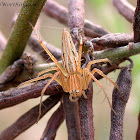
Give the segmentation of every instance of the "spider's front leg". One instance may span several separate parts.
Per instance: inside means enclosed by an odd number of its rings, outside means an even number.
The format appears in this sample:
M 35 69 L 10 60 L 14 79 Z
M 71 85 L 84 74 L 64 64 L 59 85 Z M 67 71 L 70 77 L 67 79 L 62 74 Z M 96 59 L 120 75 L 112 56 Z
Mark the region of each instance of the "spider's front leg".
M 90 70 L 92 64 L 104 62 L 109 62 L 111 64 L 113 63 L 107 58 L 104 59 L 94 60 L 93 60 L 87 64 L 86 68 L 89 70 Z

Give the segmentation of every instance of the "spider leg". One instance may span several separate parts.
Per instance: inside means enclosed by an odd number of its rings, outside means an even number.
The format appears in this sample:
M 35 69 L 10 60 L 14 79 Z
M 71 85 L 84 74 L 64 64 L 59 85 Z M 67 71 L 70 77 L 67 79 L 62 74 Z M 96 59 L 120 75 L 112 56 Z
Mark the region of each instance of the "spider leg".
M 35 34 L 35 36 L 36 36 L 38 41 L 42 47 L 50 57 L 52 60 L 56 65 L 62 72 L 66 77 L 68 73 L 64 70 L 66 69 L 63 69 L 63 68 L 59 62 L 57 60 L 51 53 L 48 49 L 42 42 L 39 38 L 35 31 L 35 30 L 31 23 L 29 23 L 31 26 Z
M 84 68 L 83 71 L 84 71 L 96 82 L 103 91 L 105 95 L 105 97 L 106 97 L 110 107 L 115 114 L 116 114 L 116 113 L 112 107 L 112 106 L 106 93 L 102 85 L 93 75 L 87 68 Z
M 87 96 L 83 90 L 82 95 L 83 95 L 86 100 L 87 98 Z
M 104 59 L 94 60 L 93 60 L 87 64 L 86 68 L 89 70 L 92 64 L 103 62 L 109 62 L 111 64 L 113 63 L 107 58 Z
M 76 95 L 80 97 L 82 94 L 86 100 L 87 99 L 87 95 L 85 93 L 83 89 L 85 89 L 82 87 L 86 86 L 86 77 L 87 79 L 86 75 L 84 75 L 86 73 L 83 73 L 83 76 L 82 78 L 80 75 L 76 75 L 77 77 L 77 81 L 79 78 L 80 82 L 77 82 L 78 90 L 79 88 L 79 93 Z M 85 76 L 85 80 L 83 77 Z M 78 83 L 79 83 L 79 84 L 78 85 Z M 86 87 L 86 89 L 87 89 L 87 88 Z
M 81 66 L 81 62 L 82 50 L 82 46 L 83 42 L 82 41 L 82 36 L 80 40 L 79 50 L 78 55 L 79 53 L 78 57 L 79 56 L 78 58 L 77 71 L 79 71 Z
M 24 85 L 37 81 L 44 79 L 48 77 L 52 77 L 54 75 L 52 74 L 45 74 L 45 75 L 38 77 L 35 78 L 22 83 L 16 88 L 18 88 Z
M 40 118 L 41 114 L 41 113 L 42 99 L 44 94 L 47 88 L 52 82 L 54 80 L 58 81 L 57 80 L 57 76 L 61 73 L 60 72 L 61 71 L 56 72 L 52 78 L 50 80 L 45 86 L 41 92 L 41 95 L 39 109 L 39 115 L 37 121 L 38 122 Z M 60 81 L 59 80 L 59 82 L 60 82 Z
M 109 78 L 100 70 L 96 68 L 94 68 L 91 72 L 94 76 L 95 71 L 96 72 L 103 77 L 110 81 L 118 90 L 121 95 L 121 93 L 120 88 L 118 86 L 114 81 Z
M 50 71 L 56 70 L 57 72 L 58 68 L 56 67 L 52 67 L 50 68 L 49 68 L 38 73 L 38 77 L 39 77 L 44 74 Z

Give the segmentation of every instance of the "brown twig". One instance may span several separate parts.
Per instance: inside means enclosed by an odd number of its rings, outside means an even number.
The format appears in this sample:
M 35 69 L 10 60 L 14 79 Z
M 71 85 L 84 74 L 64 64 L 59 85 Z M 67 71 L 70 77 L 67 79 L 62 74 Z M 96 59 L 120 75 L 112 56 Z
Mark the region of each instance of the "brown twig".
M 47 140 L 45 139 L 50 140 L 54 140 L 56 135 L 56 133 L 58 129 L 64 120 L 64 113 L 63 106 L 62 103 L 59 107 L 53 114 L 49 120 L 45 129 L 41 138 L 41 140 Z
M 69 18 L 68 25 L 70 29 L 73 36 L 71 37 L 74 37 L 75 40 L 80 41 L 79 34 L 83 36 L 84 22 L 84 16 L 85 18 L 84 12 L 85 14 L 84 7 L 84 2 L 83 0 L 79 0 L 73 1 L 74 0 L 69 0 L 68 4 Z
M 57 20 L 61 23 L 68 25 L 68 11 L 67 9 L 56 2 L 52 0 L 51 0 L 47 1 L 47 2 L 43 9 L 43 12 L 49 16 L 55 18 Z M 93 23 L 87 20 L 85 20 L 84 27 L 84 31 L 86 36 L 88 36 L 92 38 L 95 37 L 100 37 L 110 32 L 107 32 L 109 31 L 104 30 L 101 26 L 93 24 Z
M 43 12 L 47 15 L 56 19 L 57 20 L 61 23 L 68 25 L 68 10 L 64 7 L 53 0 L 51 0 L 47 1 L 47 2 L 43 8 Z
M 10 140 L 15 138 L 20 134 L 26 130 L 30 127 L 37 122 L 37 120 L 39 113 L 39 105 L 36 106 L 27 112 L 23 115 L 14 123 L 6 129 L 0 134 L 0 139 L 3 140 Z M 52 108 L 57 104 L 61 97 L 60 95 L 53 95 L 55 96 L 51 96 L 44 101 L 41 109 L 42 109 L 40 118 L 41 118 Z
M 78 102 L 71 102 L 69 99 L 69 95 L 68 93 L 64 93 L 63 96 L 63 104 L 64 110 L 66 121 L 67 128 L 68 134 L 68 139 L 71 140 L 81 140 L 81 135 L 80 124 L 79 111 L 79 107 Z
M 138 0 L 137 1 L 137 5 L 134 16 L 134 22 L 133 26 L 134 34 L 134 42 L 137 43 L 135 42 L 140 42 L 140 1 Z
M 131 62 L 130 66 L 122 68 L 117 80 L 116 84 L 119 86 L 120 92 L 118 90 L 116 87 L 114 88 L 112 96 L 112 106 L 114 110 L 114 111 L 111 111 L 111 125 L 110 136 L 110 140 L 123 140 L 123 123 L 124 115 L 126 104 L 129 98 L 131 88 L 132 84 L 132 77 L 131 72 L 133 65 L 133 64 L 132 60 L 129 61 Z M 116 114 L 114 113 L 115 110 Z M 121 94 L 119 93 L 121 92 Z M 123 101 L 122 99 L 123 97 Z
M 46 62 L 51 61 L 52 61 L 49 56 L 42 47 L 38 41 L 35 36 L 31 35 L 30 40 L 29 38 L 28 44 L 34 51 L 39 52 L 40 55 L 41 53 L 41 57 L 42 55 L 44 59 L 48 61 Z M 61 57 L 61 50 L 50 44 L 45 41 L 42 41 L 43 43 L 55 57 L 55 58 L 59 60 Z
M 97 25 L 88 20 L 85 20 L 84 29 L 85 35 L 92 38 L 96 37 L 100 37 L 109 33 L 107 30 L 103 29 L 104 28 L 99 25 Z
M 2 52 L 5 48 L 7 41 L 3 34 L 2 33 L 1 31 L 0 34 L 0 50 L 2 50 Z
M 12 106 L 13 106 L 20 103 L 32 98 L 36 98 L 40 96 L 42 90 L 48 81 L 49 80 L 44 80 L 46 81 L 41 81 L 29 86 L 22 88 L 14 88 L 6 91 L 0 92 L 0 109 L 6 108 Z M 48 87 L 46 92 L 44 93 L 47 95 L 52 95 L 59 94 L 63 92 L 62 87 L 55 82 L 51 82 L 53 83 Z
M 97 44 L 98 45 L 102 46 L 106 46 L 107 48 L 111 47 L 112 48 L 119 46 L 123 46 L 128 45 L 129 42 L 133 42 L 134 41 L 133 37 L 134 39 L 133 35 L 134 36 L 133 34 L 119 33 L 111 33 L 113 34 L 108 34 L 103 36 L 99 38 L 94 38 L 90 41 Z
M 32 77 L 36 74 L 33 71 L 33 67 L 36 61 L 36 60 L 33 56 L 28 53 L 24 53 L 22 57 L 18 60 L 13 63 L 13 64 L 6 68 L 6 69 L 0 76 L 0 91 L 6 90 L 12 87 L 14 87 L 18 85 L 23 81 L 28 80 L 29 76 L 30 77 L 34 78 Z
M 0 75 L 0 85 L 5 84 L 12 81 L 23 69 L 23 68 L 25 69 L 30 73 L 31 73 L 33 69 L 33 65 L 35 64 L 36 60 L 35 58 L 28 53 L 29 54 L 25 53 L 21 58 L 22 59 L 19 59 L 12 64 L 13 65 L 8 66 L 4 72 Z
M 133 23 L 134 13 L 135 8 L 125 0 L 113 0 L 113 2 L 114 6 L 118 9 L 119 13 L 126 18 L 129 22 Z
M 82 0 L 78 0 L 72 1 L 74 0 L 69 0 L 68 6 L 69 16 L 69 20 L 68 24 L 70 28 L 70 30 L 73 30 L 74 28 L 83 29 L 84 27 L 84 15 L 85 17 L 84 12 L 85 14 L 84 7 L 84 1 Z
M 0 84 L 4 84 L 9 82 L 15 78 L 23 68 L 24 62 L 24 60 L 22 59 L 20 59 L 18 60 L 13 63 L 13 65 L 8 66 L 4 72 L 0 75 Z
M 139 140 L 140 138 L 140 113 L 139 111 L 138 122 L 138 127 L 136 136 L 136 140 Z
M 93 95 L 93 86 L 92 81 L 91 81 L 88 88 L 86 93 L 87 97 L 87 99 L 81 97 L 79 102 L 80 106 L 80 116 L 81 132 L 81 139 L 84 140 L 94 140 L 94 134 L 93 119 L 93 112 L 92 105 L 93 97 L 92 99 Z

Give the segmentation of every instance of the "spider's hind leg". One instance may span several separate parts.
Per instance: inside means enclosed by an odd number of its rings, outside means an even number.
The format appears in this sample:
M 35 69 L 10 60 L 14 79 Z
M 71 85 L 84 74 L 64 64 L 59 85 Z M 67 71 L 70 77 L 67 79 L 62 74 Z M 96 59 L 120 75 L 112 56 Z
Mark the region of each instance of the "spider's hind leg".
M 120 94 L 121 94 L 121 93 L 120 89 L 116 83 L 108 77 L 100 70 L 96 68 L 94 68 L 91 72 L 94 76 L 95 72 L 96 72 L 103 77 L 110 81 L 118 90 Z
M 84 73 L 87 73 L 99 86 L 103 91 L 105 95 L 105 99 L 106 97 L 110 107 L 115 114 L 116 114 L 116 113 L 112 107 L 111 102 L 109 100 L 109 96 L 108 98 L 107 94 L 104 89 L 102 85 L 93 75 L 93 73 L 92 75 L 93 71 L 92 74 L 90 71 L 86 68 L 85 68 L 82 70 L 86 72 Z M 100 70 L 99 69 L 99 71 L 100 71 Z M 96 72 L 94 72 L 94 73 L 95 73 Z M 106 76 L 106 75 L 105 74 L 105 76 Z M 108 78 L 108 77 L 107 76 L 107 78 Z M 111 80 L 111 79 L 110 78 L 110 80 Z
M 41 92 L 41 95 L 39 109 L 39 115 L 37 121 L 38 122 L 40 118 L 41 114 L 41 113 L 42 99 L 45 92 L 48 87 L 52 82 L 52 81 L 56 80 L 59 84 L 61 84 L 60 80 L 56 77 L 60 74 L 60 71 L 59 71 L 55 73 L 50 80 L 45 86 Z

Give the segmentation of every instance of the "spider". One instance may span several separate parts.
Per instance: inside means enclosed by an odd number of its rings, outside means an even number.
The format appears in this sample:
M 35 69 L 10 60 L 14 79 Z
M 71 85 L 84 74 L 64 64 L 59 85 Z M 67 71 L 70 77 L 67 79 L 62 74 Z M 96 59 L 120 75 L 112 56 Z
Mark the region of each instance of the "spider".
M 47 88 L 52 82 L 54 80 L 60 84 L 65 92 L 67 92 L 70 94 L 69 97 L 70 101 L 75 102 L 83 95 L 85 99 L 87 97 L 84 91 L 87 89 L 89 84 L 92 79 L 96 82 L 103 91 L 108 101 L 111 108 L 112 108 L 111 104 L 103 87 L 101 83 L 95 78 L 94 74 L 97 73 L 107 79 L 119 90 L 119 89 L 118 85 L 109 78 L 100 70 L 96 68 L 94 68 L 91 72 L 90 69 L 92 64 L 103 62 L 107 62 L 111 63 L 111 61 L 109 59 L 105 58 L 106 59 L 93 60 L 89 62 L 85 68 L 81 68 L 81 64 L 82 46 L 83 42 L 82 41 L 82 37 L 80 37 L 80 42 L 79 49 L 78 53 L 77 51 L 71 37 L 70 33 L 64 27 L 62 37 L 62 66 L 50 52 L 42 42 L 39 38 L 35 32 L 35 34 L 40 44 L 56 65 L 56 67 L 52 67 L 43 71 L 39 72 L 37 77 L 28 81 L 24 82 L 22 85 L 40 80 L 45 79 L 49 77 L 51 78 L 49 82 L 46 84 L 41 93 L 40 105 L 39 110 L 39 115 L 38 119 L 39 119 L 41 114 L 41 110 L 42 98 Z M 57 72 L 53 74 L 51 74 L 47 72 L 51 71 L 54 70 Z M 34 30 L 33 26 L 31 25 L 33 29 Z

